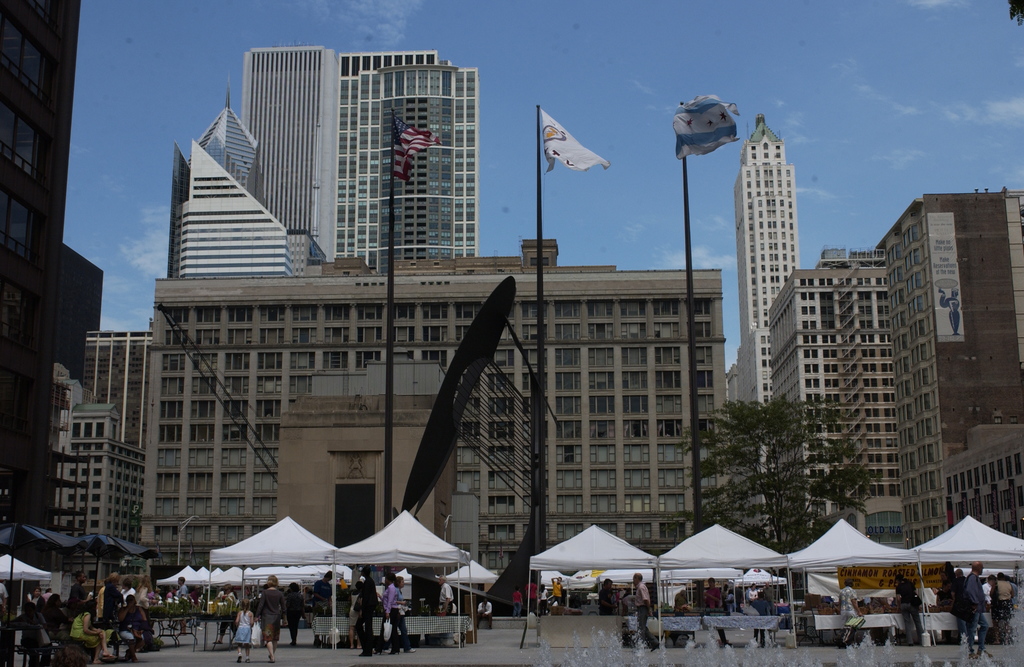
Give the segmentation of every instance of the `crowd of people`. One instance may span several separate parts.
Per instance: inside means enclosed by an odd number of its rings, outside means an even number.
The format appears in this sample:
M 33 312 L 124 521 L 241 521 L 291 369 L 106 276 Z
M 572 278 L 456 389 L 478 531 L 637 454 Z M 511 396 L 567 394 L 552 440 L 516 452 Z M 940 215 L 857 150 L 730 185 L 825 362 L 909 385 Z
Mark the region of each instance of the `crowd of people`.
M 941 575 L 941 587 L 935 592 L 938 611 L 950 612 L 956 619 L 959 641 L 965 643 L 970 657 L 992 656 L 986 649 L 986 644 L 1008 644 L 1013 642 L 1010 623 L 1018 593 L 1017 584 L 1003 573 L 983 575 L 983 562 L 974 561 L 967 573 L 947 562 Z M 902 618 L 907 645 L 923 645 L 926 630 L 922 617 L 923 602 L 919 593 L 919 581 L 898 573 L 895 577 L 894 599 Z M 840 611 L 848 630 L 838 643 L 841 649 L 856 641 L 856 629 L 862 624 L 855 621 L 866 613 L 853 588 L 853 579 L 847 579 L 840 593 Z M 953 640 L 949 632 L 943 632 L 948 640 Z M 991 626 L 986 613 L 991 617 Z

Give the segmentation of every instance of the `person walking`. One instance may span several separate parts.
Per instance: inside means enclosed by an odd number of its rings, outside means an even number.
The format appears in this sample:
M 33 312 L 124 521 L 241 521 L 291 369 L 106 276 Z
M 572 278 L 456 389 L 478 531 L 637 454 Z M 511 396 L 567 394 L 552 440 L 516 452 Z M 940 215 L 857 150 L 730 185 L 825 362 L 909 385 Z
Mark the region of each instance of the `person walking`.
M 840 648 L 846 648 L 854 643 L 857 628 L 863 624 L 863 620 L 858 623 L 850 623 L 854 619 L 859 619 L 862 615 L 856 593 L 853 587 L 854 581 L 851 577 L 844 580 L 844 587 L 840 592 L 840 611 L 841 617 L 844 623 L 845 631 L 844 636 L 837 641 Z
M 359 620 L 356 626 L 360 645 L 363 649 L 359 656 L 373 656 L 373 631 L 372 624 L 373 616 L 378 602 L 378 598 L 374 582 L 371 577 L 371 568 L 367 566 L 362 569 L 363 580 L 358 601 L 359 607 Z
M 234 637 L 234 642 L 237 648 L 237 658 L 236 662 L 242 663 L 242 650 L 244 647 L 245 653 L 245 662 L 250 663 L 250 652 L 252 641 L 252 633 L 254 617 L 251 611 L 249 611 L 250 604 L 249 600 L 243 597 L 239 604 L 240 608 L 236 615 L 235 622 L 236 629 Z
M 969 658 L 978 658 L 982 655 L 991 656 L 985 649 L 985 640 L 989 626 L 985 614 L 985 596 L 980 578 L 983 570 L 983 564 L 979 561 L 974 561 L 971 566 L 971 572 L 965 577 L 964 588 L 964 598 L 974 606 L 974 616 L 967 624 L 967 630 L 966 635 Z M 975 636 L 977 636 L 977 653 L 974 649 Z
M 404 585 L 404 578 L 400 576 L 396 576 L 397 602 L 399 614 L 397 626 L 393 627 L 392 636 L 392 642 L 396 642 L 395 635 L 396 632 L 400 633 L 402 648 L 405 653 L 413 653 L 417 650 L 411 647 L 407 626 L 406 627 L 405 615 L 407 611 L 407 601 L 405 600 L 403 591 Z
M 637 614 L 637 630 L 638 638 L 643 640 L 651 650 L 656 650 L 659 644 L 658 639 L 652 635 L 647 627 L 647 621 L 650 613 L 651 601 L 650 593 L 647 587 L 643 582 L 643 575 L 639 572 L 634 574 L 633 578 L 633 582 L 635 589 L 635 595 Z
M 522 594 L 520 590 L 520 587 L 517 583 L 514 587 L 514 591 L 512 596 L 513 604 L 513 618 L 520 618 L 522 611 L 523 602 L 522 598 Z
M 286 616 L 291 640 L 289 645 L 296 646 L 300 620 L 302 619 L 305 602 L 299 586 L 296 582 L 292 582 L 289 586 L 288 593 L 285 594 L 285 604 Z
M 385 587 L 382 599 L 382 604 L 384 615 L 382 622 L 380 642 L 383 651 L 390 643 L 390 654 L 398 654 L 400 651 L 398 643 L 397 629 L 399 624 L 398 597 L 398 590 L 396 586 L 396 576 L 394 572 L 388 572 L 385 576 Z M 391 633 L 386 635 L 385 620 L 391 625 Z
M 260 597 L 256 612 L 256 616 L 260 619 L 263 639 L 268 651 L 269 662 L 275 663 L 275 649 L 280 640 L 281 621 L 284 609 L 284 594 L 277 588 L 279 584 L 278 578 L 274 575 L 270 575 L 267 580 L 265 589 Z

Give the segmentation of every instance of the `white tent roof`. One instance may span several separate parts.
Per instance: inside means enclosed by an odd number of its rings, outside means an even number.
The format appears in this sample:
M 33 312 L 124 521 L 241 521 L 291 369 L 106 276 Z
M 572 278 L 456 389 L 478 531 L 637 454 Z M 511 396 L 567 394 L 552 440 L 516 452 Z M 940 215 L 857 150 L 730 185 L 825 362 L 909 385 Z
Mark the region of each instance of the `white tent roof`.
M 582 566 L 588 566 L 599 569 L 624 568 L 653 568 L 657 558 L 633 546 L 595 525 L 591 525 L 586 530 L 540 554 L 530 557 L 530 570 L 560 570 L 575 571 Z
M 752 568 L 743 574 L 742 578 L 737 583 L 742 585 L 771 584 L 779 585 L 787 583 L 787 578 L 775 576 L 769 571 L 757 568 Z
M 242 580 L 242 568 L 235 566 L 225 570 L 215 569 L 211 576 L 211 583 L 214 585 L 241 584 Z
M 854 565 L 891 564 L 917 561 L 917 554 L 904 549 L 885 546 L 871 540 L 843 519 L 839 519 L 824 535 L 805 549 L 789 554 L 790 568 L 809 570 Z
M 44 580 L 49 581 L 51 578 L 51 573 L 47 571 L 38 569 L 15 558 L 13 560 L 13 580 L 43 581 Z M 12 564 L 11 560 L 13 556 L 9 555 L 0 556 L 0 578 L 6 579 L 12 576 L 11 568 Z
M 336 548 L 310 532 L 289 517 L 285 517 L 277 523 L 247 539 L 225 548 L 212 550 L 210 554 L 211 564 L 238 565 L 279 565 L 324 564 L 333 563 Z
M 776 552 L 717 524 L 688 538 L 658 558 L 661 568 L 729 567 L 740 568 L 752 566 L 773 567 L 786 567 L 786 556 Z
M 919 554 L 922 562 L 962 562 L 981 561 L 986 565 L 1012 566 L 1024 560 L 1024 541 L 991 528 L 967 515 L 959 523 L 930 541 L 910 550 Z
M 186 585 L 192 586 L 202 584 L 207 582 L 207 577 L 201 577 L 197 571 L 190 566 L 187 566 L 175 574 L 163 579 L 158 580 L 156 583 L 161 586 L 173 585 L 177 585 L 178 579 L 184 577 Z
M 489 584 L 497 581 L 498 575 L 483 566 L 475 561 L 471 561 L 468 566 L 464 566 L 446 576 L 448 580 L 472 584 Z
M 432 533 L 407 511 L 403 512 L 376 534 L 361 541 L 338 550 L 337 554 L 338 562 L 353 564 L 366 564 L 420 566 L 432 566 L 456 563 L 462 565 L 468 565 L 471 559 L 468 553 L 446 542 Z

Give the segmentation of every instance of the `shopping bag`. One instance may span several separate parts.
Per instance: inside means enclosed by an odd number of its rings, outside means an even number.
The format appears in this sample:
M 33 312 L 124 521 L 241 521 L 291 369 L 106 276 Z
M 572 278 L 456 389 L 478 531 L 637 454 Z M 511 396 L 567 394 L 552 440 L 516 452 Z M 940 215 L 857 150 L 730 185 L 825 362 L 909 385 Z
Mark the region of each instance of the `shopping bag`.
M 258 647 L 263 645 L 262 630 L 262 626 L 260 621 L 256 620 L 253 625 L 252 630 L 252 635 L 251 644 Z
M 392 632 L 392 623 L 388 620 L 384 620 L 383 625 L 383 629 L 382 634 L 384 642 L 390 640 Z

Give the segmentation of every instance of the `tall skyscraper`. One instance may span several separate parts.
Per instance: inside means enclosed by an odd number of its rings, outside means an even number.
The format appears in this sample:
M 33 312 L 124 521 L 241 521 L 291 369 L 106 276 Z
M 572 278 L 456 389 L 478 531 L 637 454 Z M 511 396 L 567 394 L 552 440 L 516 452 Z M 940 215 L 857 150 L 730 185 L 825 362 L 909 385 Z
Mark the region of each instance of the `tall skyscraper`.
M 225 107 L 199 140 L 192 143 L 190 160 L 186 161 L 176 144 L 172 172 L 172 195 L 168 276 L 189 278 L 244 276 L 293 275 L 288 230 L 266 209 L 258 143 L 231 109 L 229 95 Z M 305 255 L 311 254 L 307 243 Z
M 273 215 L 197 142 L 192 142 L 190 167 L 190 198 L 182 206 L 182 221 L 180 267 L 180 278 L 205 278 L 251 276 L 291 276 L 292 272 L 287 230 Z
M 764 114 L 757 114 L 754 133 L 744 142 L 741 153 L 741 166 L 734 187 L 735 214 L 741 338 L 737 361 L 737 400 L 766 401 L 771 398 L 771 341 L 769 331 L 769 309 L 789 275 L 799 267 L 799 231 L 796 207 L 795 166 L 786 162 L 785 143 L 766 124 Z
M 287 229 L 308 231 L 331 259 L 334 255 L 334 183 L 338 169 L 336 140 L 338 116 L 337 95 L 337 60 L 334 51 L 317 46 L 256 48 L 244 55 L 242 110 L 242 121 L 258 142 L 264 171 L 265 206 Z
M 245 55 L 243 120 L 260 143 L 265 169 L 269 208 L 289 229 L 297 226 L 290 211 L 307 201 L 317 213 L 315 235 L 330 261 L 333 257 L 362 257 L 371 268 L 386 272 L 388 199 L 391 177 L 391 120 L 394 113 L 411 125 L 436 132 L 445 146 L 418 155 L 411 182 L 396 184 L 396 252 L 399 259 L 446 259 L 477 256 L 479 247 L 477 207 L 479 164 L 477 127 L 479 103 L 478 76 L 475 68 L 460 68 L 438 58 L 437 51 L 346 53 L 337 56 L 322 47 L 286 47 L 254 50 Z M 296 179 L 300 166 L 308 175 Z M 337 104 L 323 102 L 328 93 Z
M 56 2 L 29 2 L 22 0 L 0 0 L 0 25 L 4 57 L 0 59 L 0 185 L 0 290 L 4 306 L 0 311 L 0 520 L 43 525 L 50 503 L 47 468 L 50 446 L 51 391 L 58 305 L 59 266 L 62 249 L 75 72 L 81 1 L 75 0 Z

